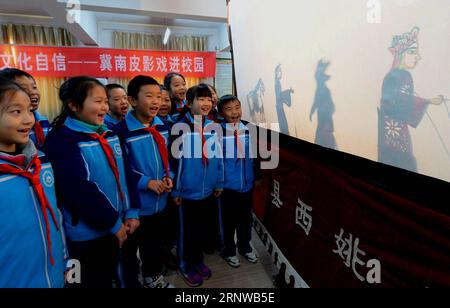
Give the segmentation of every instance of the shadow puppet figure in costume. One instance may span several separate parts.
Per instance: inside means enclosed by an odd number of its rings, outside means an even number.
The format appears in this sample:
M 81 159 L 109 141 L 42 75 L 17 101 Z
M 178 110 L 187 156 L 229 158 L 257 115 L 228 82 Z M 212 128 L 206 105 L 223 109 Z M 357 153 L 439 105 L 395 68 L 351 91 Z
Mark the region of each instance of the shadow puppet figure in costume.
M 288 123 L 284 109 L 284 103 L 290 108 L 292 104 L 291 95 L 295 91 L 291 88 L 283 91 L 281 83 L 282 75 L 281 64 L 278 64 L 275 70 L 275 89 L 276 105 L 276 109 L 278 116 L 279 128 L 280 133 L 289 135 L 289 130 Z
M 378 112 L 379 117 L 378 146 L 378 160 L 383 163 L 392 165 L 412 171 L 417 172 L 417 165 L 412 146 L 411 138 L 408 126 L 416 128 L 419 124 L 425 114 L 429 104 L 440 105 L 444 100 L 441 95 L 431 99 L 425 99 L 416 95 L 413 82 L 412 76 L 409 70 L 413 70 L 421 59 L 419 52 L 418 36 L 420 29 L 416 27 L 409 32 L 394 37 L 391 45 L 390 50 L 394 57 L 393 67 L 383 80 L 381 103 Z
M 330 79 L 330 76 L 326 74 L 326 70 L 329 66 L 330 62 L 324 60 L 320 60 L 317 65 L 315 77 L 317 83 L 317 87 L 313 105 L 311 109 L 309 118 L 312 122 L 312 117 L 317 110 L 318 125 L 316 130 L 315 143 L 319 145 L 333 149 L 337 149 L 335 138 L 333 134 L 334 130 L 333 118 L 332 118 L 335 111 L 335 107 L 333 101 L 330 90 L 325 83 Z
M 265 87 L 264 83 L 260 77 L 254 89 L 248 93 L 246 97 L 249 109 L 250 117 L 250 121 L 257 124 L 266 122 L 265 116 L 263 99 L 265 92 Z

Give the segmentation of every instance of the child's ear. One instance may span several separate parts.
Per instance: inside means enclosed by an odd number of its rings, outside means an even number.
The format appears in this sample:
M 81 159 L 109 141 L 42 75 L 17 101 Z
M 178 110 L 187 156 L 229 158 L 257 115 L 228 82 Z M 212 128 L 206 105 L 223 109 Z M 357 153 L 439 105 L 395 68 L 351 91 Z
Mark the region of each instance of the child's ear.
M 71 111 L 75 113 L 78 111 L 78 107 L 72 102 L 69 102 L 68 106 Z
M 130 105 L 134 108 L 135 108 L 137 104 L 135 99 L 131 96 L 128 96 L 128 101 Z

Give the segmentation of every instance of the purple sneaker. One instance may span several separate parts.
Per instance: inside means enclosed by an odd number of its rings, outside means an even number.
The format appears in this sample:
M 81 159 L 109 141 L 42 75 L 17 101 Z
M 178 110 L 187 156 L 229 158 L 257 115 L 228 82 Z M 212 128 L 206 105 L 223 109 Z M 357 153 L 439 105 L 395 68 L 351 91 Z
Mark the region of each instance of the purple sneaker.
M 203 263 L 200 264 L 196 266 L 195 267 L 196 272 L 201 276 L 203 280 L 206 280 L 210 278 L 212 274 L 212 273 L 209 267 L 208 267 Z
M 181 270 L 179 272 L 182 277 L 186 283 L 187 284 L 191 287 L 197 287 L 203 284 L 203 279 L 201 275 L 195 271 L 194 270 L 185 272 Z

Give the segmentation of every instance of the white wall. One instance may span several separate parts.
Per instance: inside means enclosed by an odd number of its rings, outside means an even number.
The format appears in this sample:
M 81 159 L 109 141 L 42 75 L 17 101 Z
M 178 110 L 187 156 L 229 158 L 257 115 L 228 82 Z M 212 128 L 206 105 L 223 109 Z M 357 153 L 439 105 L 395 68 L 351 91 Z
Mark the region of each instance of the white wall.
M 113 47 L 113 31 L 146 33 L 151 34 L 159 34 L 163 36 L 166 28 L 164 26 L 148 25 L 136 25 L 112 22 L 100 21 L 98 24 L 98 41 L 99 47 L 108 48 Z M 222 42 L 219 41 L 219 30 L 212 28 L 205 28 L 207 29 L 197 28 L 171 27 L 172 32 L 172 36 L 194 35 L 201 36 L 209 36 L 208 47 L 208 51 L 213 51 L 220 50 Z

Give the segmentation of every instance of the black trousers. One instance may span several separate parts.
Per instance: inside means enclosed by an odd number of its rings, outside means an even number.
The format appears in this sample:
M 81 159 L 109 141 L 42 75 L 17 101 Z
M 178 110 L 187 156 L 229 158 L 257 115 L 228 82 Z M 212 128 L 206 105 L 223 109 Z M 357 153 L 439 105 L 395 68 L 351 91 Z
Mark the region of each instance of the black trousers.
M 204 200 L 193 200 L 183 199 L 183 202 L 179 209 L 180 225 L 180 233 L 178 247 L 178 255 L 180 262 L 180 268 L 184 271 L 189 271 L 199 264 L 203 263 L 203 250 L 205 243 L 209 243 L 213 242 L 215 238 L 215 234 L 207 231 L 212 228 L 211 225 L 213 220 L 218 220 L 218 217 L 209 217 L 209 213 L 208 209 L 216 204 L 216 198 L 212 195 Z
M 230 190 L 224 190 L 221 197 L 221 207 L 223 231 L 224 243 L 223 256 L 226 257 L 236 255 L 236 245 L 240 254 L 244 254 L 253 251 L 250 245 L 251 237 L 251 233 L 253 221 L 252 210 L 252 201 L 253 189 L 246 193 L 242 193 Z M 235 242 L 235 232 L 237 236 L 237 246 Z
M 166 208 L 166 230 L 165 234 L 166 240 L 166 245 L 171 249 L 177 243 L 179 235 L 179 208 L 174 202 L 171 196 L 168 197 Z
M 216 250 L 219 251 L 221 250 L 223 245 L 221 235 L 221 226 L 219 208 L 218 202 L 217 198 L 213 198 L 210 204 L 205 208 L 205 212 L 203 213 L 203 217 L 205 217 L 205 229 L 206 235 L 205 241 L 201 244 L 203 244 L 203 251 L 207 253 L 214 253 Z
M 142 226 L 142 222 L 140 219 L 141 225 L 132 235 L 128 235 L 126 242 L 123 245 L 120 257 L 120 261 L 121 275 L 122 282 L 125 288 L 141 288 L 142 286 L 139 280 L 140 266 L 140 262 L 137 256 L 137 251 L 139 246 L 138 239 L 138 234 Z
M 70 259 L 75 259 L 80 261 L 81 271 L 81 285 L 74 284 L 68 286 L 70 287 L 93 288 L 112 288 L 113 280 L 116 276 L 119 251 L 118 239 L 112 234 L 94 240 L 86 241 L 67 241 Z
M 169 228 L 166 223 L 167 213 L 165 208 L 163 211 L 150 216 L 140 216 L 140 226 L 133 235 L 129 236 L 123 247 L 123 275 L 125 287 L 130 288 L 139 287 L 138 277 L 139 273 L 139 261 L 137 257 L 137 251 L 139 247 L 139 253 L 142 264 L 142 273 L 144 278 L 161 275 L 163 270 L 164 256 L 164 248 L 166 240 L 165 234 Z

